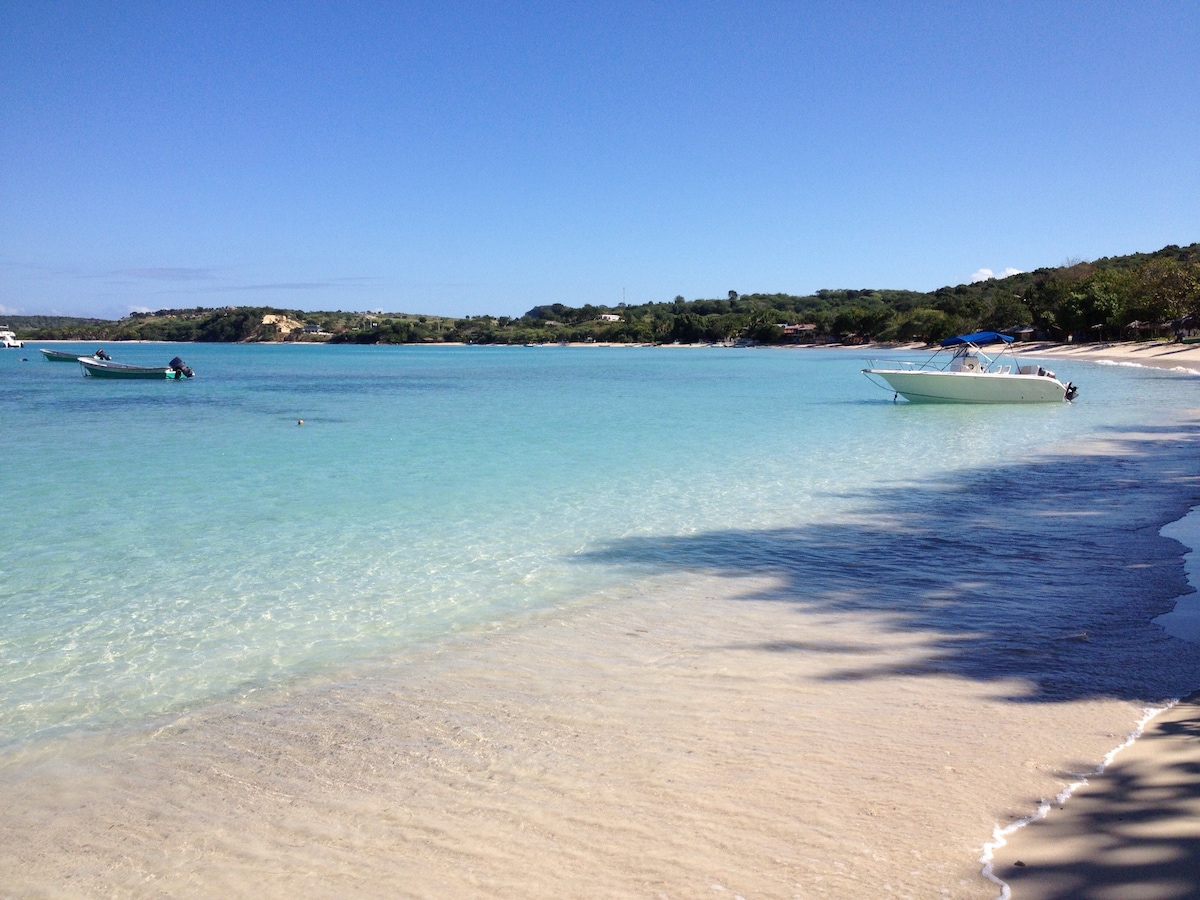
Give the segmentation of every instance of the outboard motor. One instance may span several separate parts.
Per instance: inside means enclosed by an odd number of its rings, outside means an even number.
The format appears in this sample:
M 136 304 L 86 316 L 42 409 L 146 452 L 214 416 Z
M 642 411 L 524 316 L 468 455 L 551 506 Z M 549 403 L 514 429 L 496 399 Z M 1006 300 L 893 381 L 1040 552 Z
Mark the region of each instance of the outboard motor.
M 176 374 L 176 377 L 192 378 L 195 372 L 184 363 L 180 357 L 175 357 L 170 361 L 169 366 Z
M 1068 401 L 1073 401 L 1076 397 L 1079 389 L 1073 383 L 1069 382 L 1066 389 L 1065 398 Z

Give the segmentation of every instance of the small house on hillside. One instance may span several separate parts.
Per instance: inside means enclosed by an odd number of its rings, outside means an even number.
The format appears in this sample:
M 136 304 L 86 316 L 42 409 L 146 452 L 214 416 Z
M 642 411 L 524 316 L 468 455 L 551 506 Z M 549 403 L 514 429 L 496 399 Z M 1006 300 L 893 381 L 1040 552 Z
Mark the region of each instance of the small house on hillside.
M 786 324 L 782 326 L 782 331 L 786 339 L 794 343 L 811 342 L 815 342 L 817 327 L 815 324 L 808 323 L 804 324 Z

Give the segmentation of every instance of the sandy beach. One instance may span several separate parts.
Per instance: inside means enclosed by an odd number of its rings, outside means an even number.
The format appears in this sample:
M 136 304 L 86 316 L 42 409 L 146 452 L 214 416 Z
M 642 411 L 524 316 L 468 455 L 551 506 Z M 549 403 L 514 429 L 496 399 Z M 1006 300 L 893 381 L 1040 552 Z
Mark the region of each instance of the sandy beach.
M 1102 342 L 1087 344 L 1070 344 L 1037 341 L 1033 342 L 1017 342 L 1008 345 L 1015 354 L 1034 357 L 1131 364 L 1170 369 L 1194 370 L 1200 374 L 1200 344 L 1186 344 L 1164 341 L 1122 342 Z M 894 350 L 919 351 L 929 349 L 926 344 L 913 343 L 909 344 L 874 344 L 843 348 L 857 352 Z
M 1030 799 L 1055 794 L 1070 760 L 1101 757 L 1141 712 L 1130 702 L 1100 699 L 1069 704 L 1014 704 L 1005 697 L 1030 690 L 1018 679 L 987 684 L 946 673 L 868 677 L 863 667 L 899 673 L 926 668 L 937 634 L 895 631 L 883 617 L 813 614 L 768 599 L 777 583 L 687 579 L 662 586 L 660 594 L 535 622 L 409 662 L 401 673 L 351 679 L 339 686 L 206 713 L 5 785 L 6 807 L 0 815 L 0 863 L 7 895 L 332 896 L 929 897 L 990 898 L 997 890 L 980 876 L 979 849 L 998 816 L 1021 816 Z
M 1118 342 L 1089 344 L 1023 343 L 1013 345 L 1014 351 L 1022 355 L 1040 356 L 1053 358 L 1132 363 L 1160 368 L 1196 370 L 1200 374 L 1200 345 L 1158 341 L 1141 342 Z

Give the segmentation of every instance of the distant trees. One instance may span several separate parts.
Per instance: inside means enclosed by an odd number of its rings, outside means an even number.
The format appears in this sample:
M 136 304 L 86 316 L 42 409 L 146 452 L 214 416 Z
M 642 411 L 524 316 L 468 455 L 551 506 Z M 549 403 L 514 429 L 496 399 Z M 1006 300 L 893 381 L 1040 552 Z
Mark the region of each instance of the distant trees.
M 323 340 L 337 342 L 394 344 L 452 342 L 517 344 L 592 340 L 619 343 L 719 342 L 738 339 L 767 344 L 813 338 L 813 329 L 785 333 L 784 324 L 813 324 L 818 341 L 860 339 L 933 342 L 958 333 L 1030 326 L 1047 338 L 1080 340 L 1169 334 L 1171 323 L 1200 314 L 1200 243 L 1184 247 L 1171 245 L 1156 252 L 1082 262 L 1075 259 L 1060 267 L 923 292 L 882 289 L 824 289 L 810 295 L 743 294 L 730 290 L 725 297 L 687 301 L 679 294 L 670 301 L 612 307 L 587 304 L 577 308 L 558 302 L 536 306 L 520 317 L 471 316 L 461 319 L 401 314 L 379 315 L 252 308 L 192 309 L 137 313 L 117 322 L 43 317 L 8 317 L 21 337 L 32 339 L 76 338 L 102 340 L 128 339 L 213 342 Z M 305 322 L 316 335 L 294 327 L 284 333 L 276 322 Z
M 1185 248 L 1169 247 L 1157 254 L 1143 257 L 1132 265 L 1125 257 L 1037 272 L 1024 297 L 1033 325 L 1053 338 L 1063 339 L 1069 335 L 1083 340 L 1090 336 L 1109 338 L 1122 336 L 1132 329 L 1166 332 L 1172 323 L 1189 316 L 1200 315 L 1200 244 Z

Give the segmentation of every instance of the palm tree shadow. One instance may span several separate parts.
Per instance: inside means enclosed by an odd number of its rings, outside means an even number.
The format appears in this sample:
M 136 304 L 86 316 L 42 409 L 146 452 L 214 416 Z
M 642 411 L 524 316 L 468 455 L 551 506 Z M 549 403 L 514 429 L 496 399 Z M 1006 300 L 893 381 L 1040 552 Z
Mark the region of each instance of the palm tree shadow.
M 1010 699 L 1046 702 L 1108 697 L 1148 703 L 1187 693 L 1200 683 L 1200 645 L 1170 637 L 1150 619 L 1171 609 L 1175 598 L 1191 591 L 1185 576 L 1182 544 L 1158 533 L 1163 524 L 1183 517 L 1200 499 L 1200 427 L 1183 427 L 1152 439 L 1143 432 L 1111 435 L 1104 453 L 1062 456 L 951 475 L 938 483 L 892 489 L 858 499 L 864 513 L 852 521 L 765 530 L 726 530 L 683 536 L 621 539 L 579 558 L 654 573 L 685 572 L 727 577 L 767 577 L 775 587 L 746 597 L 774 601 L 813 611 L 883 613 L 893 629 L 937 633 L 921 661 L 900 668 L 867 665 L 830 676 L 844 680 L 942 672 L 985 681 L 1019 678 L 1033 686 L 1033 693 Z M 769 652 L 809 652 L 809 648 L 771 643 L 758 648 Z
M 1200 738 L 1200 694 L 1185 699 L 1170 722 L 1151 728 L 1139 741 L 1153 761 L 1149 764 L 1120 758 L 1071 801 L 1068 816 L 1052 815 L 1034 823 L 1018 839 L 1030 855 L 1021 860 L 1022 851 L 1014 846 L 1004 852 L 1005 862 L 996 866 L 995 874 L 1009 885 L 1017 896 L 1026 894 L 1062 900 L 1110 897 L 1200 897 L 1200 837 L 1196 834 L 1195 817 L 1200 801 L 1200 763 L 1186 758 Z M 1077 851 L 1057 856 L 1044 851 L 1065 846 L 1075 846 Z

